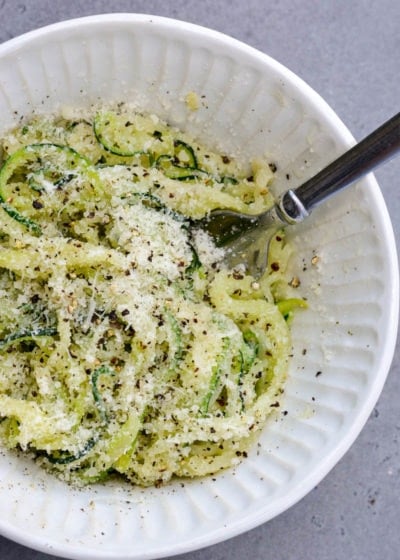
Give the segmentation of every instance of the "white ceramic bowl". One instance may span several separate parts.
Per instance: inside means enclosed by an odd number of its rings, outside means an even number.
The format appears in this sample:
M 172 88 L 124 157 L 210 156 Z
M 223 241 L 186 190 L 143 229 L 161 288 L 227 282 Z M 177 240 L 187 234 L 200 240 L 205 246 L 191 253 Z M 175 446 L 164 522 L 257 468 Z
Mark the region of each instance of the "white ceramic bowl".
M 345 453 L 365 423 L 379 395 L 390 365 L 396 338 L 398 299 L 398 281 L 395 245 L 390 221 L 377 182 L 370 176 L 317 210 L 296 232 L 294 242 L 298 248 L 295 266 L 301 271 L 302 289 L 311 302 L 309 311 L 299 314 L 293 325 L 293 354 L 284 407 L 288 415 L 279 414 L 264 430 L 259 446 L 239 467 L 211 479 L 173 484 L 162 488 L 146 490 L 113 484 L 76 491 L 35 467 L 29 460 L 4 452 L 0 456 L 0 532 L 7 537 L 45 552 L 76 559 L 149 559 L 177 554 L 215 543 L 267 521 L 290 506 L 312 489 Z M 269 57 L 224 35 L 182 22 L 144 15 L 111 14 L 64 22 L 25 35 L 0 46 L 0 112 L 5 129 L 33 111 L 54 111 L 60 104 L 83 105 L 92 101 L 129 100 L 188 130 L 207 143 L 248 158 L 269 152 L 278 165 L 277 191 L 285 189 L 288 173 L 295 184 L 312 174 L 354 142 L 352 136 L 326 103 L 301 80 Z M 189 111 L 183 98 L 190 90 L 200 94 L 203 106 L 196 112 Z M 320 258 L 317 266 L 310 263 L 314 254 Z

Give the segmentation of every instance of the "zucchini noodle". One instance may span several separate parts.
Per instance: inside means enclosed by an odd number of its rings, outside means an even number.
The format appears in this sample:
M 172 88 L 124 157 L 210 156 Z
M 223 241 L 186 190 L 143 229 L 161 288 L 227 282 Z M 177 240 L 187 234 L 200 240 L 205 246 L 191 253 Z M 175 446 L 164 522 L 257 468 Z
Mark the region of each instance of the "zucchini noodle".
M 214 153 L 152 115 L 143 115 L 122 104 L 110 109 L 36 118 L 5 135 L 2 140 L 3 160 L 0 177 L 0 439 L 3 446 L 28 452 L 35 460 L 65 481 L 82 484 L 100 481 L 119 473 L 134 484 L 146 486 L 166 482 L 174 476 L 191 477 L 207 475 L 236 464 L 247 452 L 283 392 L 290 347 L 288 320 L 294 308 L 306 305 L 289 290 L 286 272 L 291 251 L 281 232 L 271 243 L 268 271 L 257 282 L 239 270 L 228 270 L 223 261 L 223 251 L 215 247 L 205 233 L 190 231 L 190 220 L 202 217 L 215 208 L 229 208 L 256 214 L 272 204 L 268 186 L 274 176 L 266 161 L 253 161 L 251 171 L 242 169 L 227 156 Z

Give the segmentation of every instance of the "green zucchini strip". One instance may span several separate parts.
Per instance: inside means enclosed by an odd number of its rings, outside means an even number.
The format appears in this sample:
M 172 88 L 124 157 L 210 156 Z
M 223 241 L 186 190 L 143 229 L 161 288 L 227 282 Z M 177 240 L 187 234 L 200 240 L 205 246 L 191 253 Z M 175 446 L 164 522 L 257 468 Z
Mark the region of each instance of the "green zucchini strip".
M 196 250 L 192 244 L 190 242 L 189 246 L 192 254 L 192 258 L 191 262 L 187 267 L 185 271 L 186 275 L 192 275 L 195 271 L 200 269 L 202 266 L 199 256 Z
M 168 178 L 183 181 L 188 180 L 192 180 L 198 177 L 203 176 L 208 176 L 207 172 L 206 172 L 195 167 L 186 166 L 177 164 L 175 156 L 164 154 L 158 157 L 155 163 L 156 168 L 162 171 Z
M 278 301 L 276 305 L 283 316 L 287 320 L 292 316 L 293 312 L 296 308 L 303 308 L 303 309 L 308 307 L 307 303 L 304 299 L 298 298 L 289 298 L 284 300 Z
M 97 172 L 89 161 L 73 149 L 67 146 L 49 143 L 31 144 L 16 151 L 6 160 L 0 171 L 0 206 L 14 219 L 33 233 L 41 235 L 41 228 L 35 221 L 24 215 L 24 208 L 20 209 L 18 194 L 10 187 L 13 177 L 20 175 L 26 182 L 33 192 L 38 194 L 59 190 L 77 176 L 83 176 L 90 182 L 98 193 L 104 194 L 101 182 Z M 38 200 L 38 208 L 42 207 L 42 202 Z M 33 197 L 31 203 L 35 207 Z
M 203 417 L 208 413 L 210 406 L 212 402 L 216 397 L 219 392 L 223 366 L 227 355 L 227 352 L 230 346 L 230 338 L 223 338 L 222 351 L 218 358 L 216 363 L 212 369 L 212 374 L 208 390 L 201 403 L 200 408 L 200 413 Z
M 244 398 L 243 393 L 241 387 L 243 383 L 243 379 L 246 374 L 248 374 L 256 359 L 259 349 L 259 342 L 257 337 L 253 331 L 248 330 L 243 333 L 244 344 L 242 348 L 239 352 L 240 356 L 240 369 L 238 377 L 239 395 L 242 405 L 242 410 L 244 410 Z
M 11 334 L 7 336 L 2 340 L 0 340 L 0 351 L 7 349 L 11 345 L 16 342 L 20 342 L 28 340 L 33 340 L 37 337 L 54 337 L 57 333 L 57 328 L 53 327 L 49 327 L 47 328 L 39 328 L 30 330 L 28 329 L 24 329 Z
M 173 344 L 171 345 L 173 349 L 173 353 L 170 366 L 168 367 L 167 377 L 175 373 L 176 368 L 178 364 L 182 359 L 184 354 L 184 348 L 182 338 L 183 333 L 181 328 L 176 318 L 168 311 L 166 311 L 166 317 L 173 335 Z
M 143 149 L 143 144 L 152 136 L 144 131 L 139 131 L 135 128 L 134 124 L 125 118 L 111 111 L 104 111 L 96 114 L 93 123 L 93 130 L 96 138 L 106 151 L 119 156 L 127 157 L 146 153 Z
M 51 464 L 65 465 L 77 461 L 82 458 L 86 456 L 93 448 L 97 444 L 97 439 L 93 438 L 90 438 L 83 448 L 78 453 L 74 454 L 64 451 L 55 452 L 51 454 L 45 453 L 43 454 L 48 460 Z M 39 455 L 43 455 L 40 452 Z
M 101 419 L 106 424 L 108 420 L 108 415 L 104 401 L 100 391 L 98 387 L 98 381 L 100 376 L 105 375 L 114 376 L 115 372 L 106 365 L 103 365 L 98 368 L 94 370 L 91 376 L 91 380 L 92 392 L 95 403 L 100 415 Z
M 174 157 L 176 164 L 183 167 L 187 167 L 191 169 L 198 169 L 198 164 L 197 159 L 195 153 L 193 149 L 190 145 L 183 141 L 178 139 L 174 141 Z
M 22 225 L 29 231 L 37 235 L 41 235 L 42 231 L 41 227 L 35 222 L 29 218 L 23 215 L 7 203 L 1 200 L 1 194 L 0 196 L 0 207 L 2 207 L 9 216 Z
M 143 193 L 131 193 L 130 196 L 131 200 L 139 199 L 143 205 L 147 207 L 158 211 L 171 217 L 175 220 L 179 222 L 188 222 L 187 218 L 182 214 L 173 210 L 163 203 L 160 198 L 150 193 L 145 192 Z
M 0 194 L 3 200 L 14 194 L 7 190 L 8 183 L 13 174 L 20 168 L 24 168 L 33 163 L 38 163 L 39 167 L 26 173 L 29 182 L 35 184 L 35 174 L 37 180 L 41 174 L 42 184 L 40 189 L 45 189 L 46 185 L 51 188 L 56 188 L 62 186 L 66 180 L 70 181 L 75 176 L 84 173 L 98 185 L 99 179 L 90 161 L 68 146 L 49 143 L 40 143 L 36 144 L 31 144 L 21 148 L 12 154 L 4 163 L 0 173 Z M 46 166 L 42 163 L 48 159 Z M 56 161 L 61 157 L 61 162 Z M 63 167 L 67 166 L 67 172 Z M 35 189 L 38 190 L 37 184 Z

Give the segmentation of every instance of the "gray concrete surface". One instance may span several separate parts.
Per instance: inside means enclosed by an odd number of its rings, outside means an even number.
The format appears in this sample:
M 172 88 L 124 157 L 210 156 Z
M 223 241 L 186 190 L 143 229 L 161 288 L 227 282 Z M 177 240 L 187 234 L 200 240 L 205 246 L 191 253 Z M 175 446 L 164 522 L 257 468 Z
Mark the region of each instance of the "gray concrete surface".
M 117 0 L 0 0 L 0 42 L 34 28 L 67 18 L 106 12 L 139 12 L 173 17 L 210 27 L 233 36 L 271 55 L 302 77 L 328 101 L 358 139 L 400 109 L 400 2 L 395 0 Z M 245 534 L 210 548 L 180 556 L 181 560 L 303 560 L 399 560 L 400 553 L 400 352 L 397 351 L 385 388 L 365 428 L 348 453 L 321 483 L 299 503 L 273 520 Z M 376 174 L 389 207 L 398 243 L 400 239 L 400 158 L 379 170 Z M 56 558 L 26 548 L 0 537 L 0 560 L 50 560 Z

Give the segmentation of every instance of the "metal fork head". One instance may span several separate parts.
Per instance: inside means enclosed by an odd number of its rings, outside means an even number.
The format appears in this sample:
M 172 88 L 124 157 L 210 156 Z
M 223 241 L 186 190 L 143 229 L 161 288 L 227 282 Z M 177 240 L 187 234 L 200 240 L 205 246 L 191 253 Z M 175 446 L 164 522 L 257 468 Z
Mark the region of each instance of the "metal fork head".
M 203 229 L 212 237 L 216 246 L 226 249 L 224 261 L 230 268 L 241 268 L 256 279 L 260 278 L 265 271 L 268 263 L 268 252 L 270 240 L 279 228 L 288 223 L 282 219 L 276 206 L 261 214 L 253 216 L 228 210 L 214 210 L 205 218 L 195 223 L 196 227 Z
M 212 211 L 202 219 L 196 222 L 196 225 L 208 233 L 212 238 L 217 247 L 225 247 L 237 239 L 242 237 L 246 233 L 258 228 L 260 219 L 259 215 L 249 215 L 230 210 L 223 210 L 219 209 Z
M 268 257 L 270 241 L 280 227 L 274 224 L 267 228 L 263 228 L 259 230 L 254 230 L 248 235 L 240 237 L 224 247 L 226 249 L 224 261 L 229 268 L 240 268 L 245 272 L 253 277 L 257 280 L 264 274 L 268 264 Z

